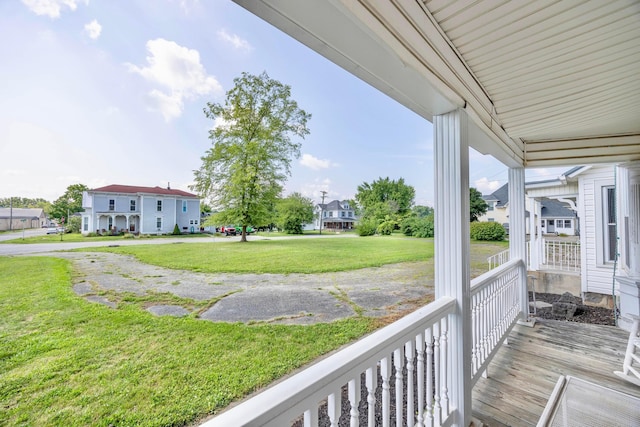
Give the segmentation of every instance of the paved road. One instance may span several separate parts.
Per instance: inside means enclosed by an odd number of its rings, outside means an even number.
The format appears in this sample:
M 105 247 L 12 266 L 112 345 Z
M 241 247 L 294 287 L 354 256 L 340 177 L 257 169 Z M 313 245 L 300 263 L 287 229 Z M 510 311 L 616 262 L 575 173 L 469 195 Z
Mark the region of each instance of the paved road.
M 412 309 L 424 298 L 433 295 L 432 263 L 426 262 L 397 264 L 348 272 L 313 274 L 209 274 L 169 269 L 144 264 L 129 256 L 107 253 L 89 253 L 55 252 L 74 248 L 104 246 L 106 242 L 65 242 L 42 244 L 0 244 L 0 255 L 20 255 L 33 254 L 55 256 L 70 260 L 74 267 L 73 287 L 75 292 L 87 300 L 117 309 L 120 298 L 106 295 L 109 291 L 134 293 L 142 296 L 169 292 L 186 300 L 182 305 L 147 304 L 147 310 L 157 315 L 186 315 L 196 310 L 200 318 L 213 321 L 268 322 L 272 323 L 305 324 L 331 321 L 360 314 L 371 316 L 396 315 L 401 312 Z M 159 238 L 157 239 L 112 241 L 108 243 L 121 245 L 213 242 L 239 240 L 239 237 Z M 204 303 L 206 310 L 193 309 L 186 299 L 191 299 Z M 309 238 L 325 238 L 348 237 L 353 235 L 327 236 Z M 265 237 L 251 236 L 252 240 Z

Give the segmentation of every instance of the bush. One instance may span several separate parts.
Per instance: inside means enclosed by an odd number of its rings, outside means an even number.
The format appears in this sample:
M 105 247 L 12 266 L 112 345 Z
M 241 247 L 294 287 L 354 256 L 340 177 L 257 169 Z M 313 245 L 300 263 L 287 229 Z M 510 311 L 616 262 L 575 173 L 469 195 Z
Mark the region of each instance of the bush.
M 174 229 L 172 233 L 174 235 L 181 235 L 181 232 L 179 227 L 178 224 L 175 224 Z
M 430 238 L 434 236 L 434 218 L 432 214 L 422 218 L 416 217 L 409 217 L 404 219 L 401 224 L 401 230 L 405 235 L 410 236 L 422 238 Z
M 506 233 L 504 227 L 500 224 L 496 222 L 472 222 L 470 225 L 470 235 L 471 239 L 477 240 L 492 241 L 503 241 Z
M 377 233 L 381 235 L 391 235 L 393 231 L 396 227 L 396 222 L 392 220 L 386 220 L 379 224 L 376 229 Z
M 371 220 L 365 220 L 360 222 L 356 228 L 356 232 L 357 232 L 359 236 L 370 236 L 375 235 L 377 227 L 377 225 L 375 221 Z

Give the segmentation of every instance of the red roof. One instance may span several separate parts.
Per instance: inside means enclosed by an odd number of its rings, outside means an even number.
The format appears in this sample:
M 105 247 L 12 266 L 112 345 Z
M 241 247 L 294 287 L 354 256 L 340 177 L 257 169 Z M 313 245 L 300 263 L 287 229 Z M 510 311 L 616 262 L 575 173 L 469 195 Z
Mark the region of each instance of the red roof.
M 152 187 L 134 186 L 113 184 L 107 186 L 93 189 L 92 192 L 106 192 L 117 193 L 136 194 L 140 193 L 162 195 L 180 196 L 185 197 L 200 198 L 197 195 L 176 189 L 161 188 L 160 186 Z

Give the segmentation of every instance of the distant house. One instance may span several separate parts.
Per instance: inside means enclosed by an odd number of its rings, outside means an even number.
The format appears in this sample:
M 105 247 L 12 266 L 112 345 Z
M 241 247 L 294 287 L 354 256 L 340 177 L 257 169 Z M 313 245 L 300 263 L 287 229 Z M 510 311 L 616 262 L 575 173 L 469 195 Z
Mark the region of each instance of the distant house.
M 573 235 L 577 234 L 578 222 L 577 215 L 569 203 L 545 197 L 538 198 L 539 206 L 539 212 L 535 211 L 536 221 L 539 214 L 541 231 L 544 234 L 562 234 Z M 488 206 L 488 211 L 477 219 L 480 221 L 497 222 L 508 228 L 509 216 L 509 208 L 508 185 L 507 183 L 489 195 L 482 196 Z M 526 187 L 528 191 L 530 186 L 537 183 L 527 183 Z M 526 225 L 526 232 L 529 232 L 529 223 L 527 220 Z M 527 212 L 527 217 L 529 217 L 529 212 Z
M 0 208 L 0 231 L 29 229 L 32 228 L 37 228 L 48 225 L 48 220 L 43 208 Z
M 321 225 L 322 230 L 340 231 L 343 230 L 351 230 L 355 228 L 356 219 L 354 207 L 350 206 L 349 201 L 344 200 L 344 201 L 335 200 L 325 204 L 318 204 L 315 208 L 315 219 L 312 228 L 318 230 Z
M 151 234 L 167 234 L 173 232 L 176 223 L 182 233 L 200 232 L 200 200 L 198 196 L 184 191 L 169 188 L 120 185 L 111 185 L 83 192 L 82 234 L 87 234 L 91 232 L 121 232 L 126 231 L 134 233 Z

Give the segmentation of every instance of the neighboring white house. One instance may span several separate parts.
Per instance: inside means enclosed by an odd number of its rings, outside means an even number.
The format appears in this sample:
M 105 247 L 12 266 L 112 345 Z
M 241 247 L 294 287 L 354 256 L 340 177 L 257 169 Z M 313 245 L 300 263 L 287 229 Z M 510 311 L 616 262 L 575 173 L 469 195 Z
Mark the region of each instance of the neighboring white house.
M 42 208 L 0 208 L 0 231 L 13 230 L 17 230 L 42 227 L 48 224 L 47 216 Z
M 354 207 L 349 205 L 349 201 L 345 200 L 342 201 L 334 200 L 326 204 L 318 204 L 315 208 L 314 222 L 312 228 L 316 230 L 320 229 L 320 225 L 322 221 L 322 230 L 340 231 L 341 230 L 350 230 L 354 229 L 357 219 L 355 212 Z M 304 229 L 311 229 L 308 226 Z
M 565 234 L 571 236 L 576 235 L 578 230 L 578 220 L 576 216 L 576 211 L 572 209 L 571 204 L 566 202 L 544 197 L 538 198 L 539 204 L 539 212 L 535 211 L 536 217 L 540 216 L 539 226 L 541 234 Z M 482 196 L 488 206 L 487 212 L 478 218 L 479 221 L 490 222 L 497 222 L 501 224 L 508 230 L 509 216 L 509 198 L 508 183 L 504 185 L 491 194 Z M 525 186 L 528 196 L 530 186 L 534 186 L 538 183 L 526 183 Z M 529 221 L 526 222 L 526 232 L 529 233 L 530 227 Z M 527 211 L 527 217 L 529 217 L 529 211 Z
M 103 233 L 128 231 L 133 233 L 150 234 L 165 234 L 173 232 L 176 223 L 182 233 L 200 232 L 200 200 L 198 196 L 181 190 L 157 187 L 148 187 L 121 185 L 110 185 L 83 192 L 82 234 L 87 234 L 92 232 Z

